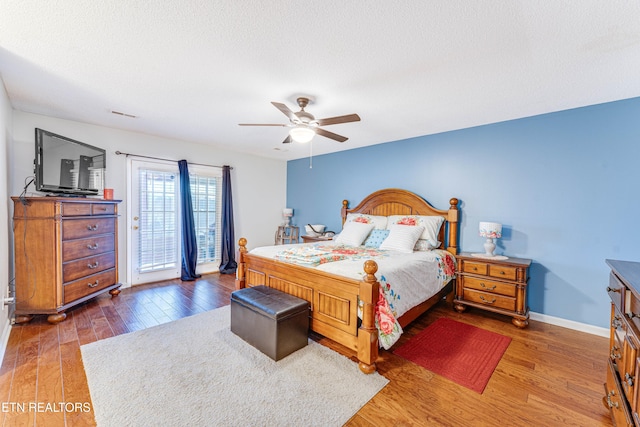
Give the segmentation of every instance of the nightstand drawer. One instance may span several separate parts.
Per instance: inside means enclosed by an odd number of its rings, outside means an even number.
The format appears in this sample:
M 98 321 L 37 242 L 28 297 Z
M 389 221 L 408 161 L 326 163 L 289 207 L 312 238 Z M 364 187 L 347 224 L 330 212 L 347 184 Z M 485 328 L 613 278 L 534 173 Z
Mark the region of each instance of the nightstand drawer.
M 509 283 L 505 283 L 478 278 L 461 276 L 460 280 L 463 280 L 463 285 L 465 289 L 473 289 L 494 294 L 497 294 L 512 297 L 516 297 L 516 289 L 515 285 Z
M 484 292 L 473 290 L 474 289 L 464 288 L 464 300 L 477 303 L 493 307 L 511 311 L 515 311 L 515 306 L 516 302 L 515 298 Z
M 509 266 L 497 265 L 489 265 L 489 276 L 490 276 L 507 280 L 516 280 L 517 274 L 517 268 Z
M 462 272 L 483 275 L 487 275 L 488 270 L 488 266 L 486 263 L 463 260 L 460 268 Z

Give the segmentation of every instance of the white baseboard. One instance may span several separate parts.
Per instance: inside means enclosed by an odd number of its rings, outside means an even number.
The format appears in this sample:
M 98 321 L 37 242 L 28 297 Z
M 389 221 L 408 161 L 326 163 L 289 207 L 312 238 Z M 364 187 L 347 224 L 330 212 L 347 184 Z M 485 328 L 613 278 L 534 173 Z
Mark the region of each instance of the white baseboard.
M 2 364 L 6 350 L 9 337 L 11 330 L 11 324 L 10 319 L 6 318 L 2 320 L 2 328 L 0 336 L 0 365 Z
M 530 312 L 530 319 L 563 327 L 591 334 L 608 338 L 610 335 L 610 329 L 591 325 L 556 317 L 538 313 Z

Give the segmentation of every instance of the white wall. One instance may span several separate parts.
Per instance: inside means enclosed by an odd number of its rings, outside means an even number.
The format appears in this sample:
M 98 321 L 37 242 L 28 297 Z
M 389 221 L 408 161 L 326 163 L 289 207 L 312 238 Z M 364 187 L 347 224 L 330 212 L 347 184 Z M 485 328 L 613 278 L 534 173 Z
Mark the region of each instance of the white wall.
M 211 146 L 152 136 L 17 111 L 13 111 L 13 155 L 9 163 L 12 180 L 11 196 L 22 193 L 25 182 L 33 176 L 33 164 L 35 148 L 34 129 L 41 128 L 92 145 L 103 148 L 107 151 L 107 167 L 105 187 L 114 189 L 114 199 L 124 199 L 119 206 L 119 277 L 124 287 L 129 286 L 129 279 L 126 275 L 128 258 L 126 248 L 126 220 L 127 206 L 126 193 L 126 156 L 116 155 L 116 151 L 177 160 L 183 159 L 196 163 L 216 165 L 229 165 L 233 167 L 231 175 L 235 224 L 236 250 L 239 237 L 246 237 L 251 247 L 273 244 L 275 231 L 281 220 L 281 212 L 286 200 L 286 162 L 236 152 Z M 40 195 L 31 184 L 26 195 Z
M 13 274 L 13 269 L 9 268 L 10 250 L 10 239 L 11 221 L 9 220 L 11 209 L 8 194 L 10 191 L 10 179 L 9 162 L 10 143 L 12 132 L 12 111 L 4 85 L 0 77 L 0 171 L 0 200 L 5 201 L 0 207 L 0 299 L 0 343 L 0 363 L 2 361 L 10 331 L 9 312 L 9 307 L 4 305 L 2 301 L 8 294 L 9 283 Z

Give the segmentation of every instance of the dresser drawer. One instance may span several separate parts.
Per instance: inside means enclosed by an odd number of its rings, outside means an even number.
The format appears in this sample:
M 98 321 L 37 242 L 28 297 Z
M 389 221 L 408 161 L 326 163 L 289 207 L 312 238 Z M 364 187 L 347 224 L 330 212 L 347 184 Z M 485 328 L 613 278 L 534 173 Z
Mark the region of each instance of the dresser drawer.
M 115 214 L 115 209 L 116 205 L 115 204 L 103 203 L 93 203 L 91 209 L 91 214 L 94 215 L 111 215 Z
M 101 218 L 95 217 L 93 218 L 88 218 L 64 220 L 62 224 L 62 236 L 63 240 L 68 240 L 88 237 L 108 233 L 114 233 L 115 229 L 115 218 Z
M 63 262 L 71 261 L 76 259 L 89 257 L 108 252 L 114 251 L 115 247 L 115 234 L 107 234 L 99 236 L 85 239 L 80 239 L 69 241 L 64 241 L 62 244 L 62 254 Z
M 459 277 L 463 282 L 464 288 L 468 288 L 491 293 L 512 297 L 516 297 L 516 286 L 512 284 L 472 277 L 464 276 Z
M 105 288 L 116 283 L 116 273 L 114 268 L 106 271 L 82 278 L 64 285 L 64 304 L 67 304 Z
M 627 403 L 623 396 L 622 388 L 614 366 L 609 360 L 607 372 L 607 377 L 605 385 L 605 391 L 606 395 L 603 399 L 603 403 L 608 407 L 612 418 L 615 422 L 615 426 L 633 426 L 634 424 L 631 417 L 631 413 Z
M 515 311 L 516 305 L 516 299 L 511 297 L 473 290 L 474 289 L 464 288 L 464 300 L 510 311 Z
M 629 289 L 622 291 L 626 293 L 623 298 L 625 306 L 625 313 L 628 317 L 635 328 L 637 328 L 640 332 L 640 301 Z
M 506 280 L 510 280 L 512 281 L 516 280 L 517 276 L 517 268 L 509 266 L 495 265 L 489 265 L 489 276 Z
M 617 278 L 613 272 L 610 272 L 609 285 L 607 288 L 607 291 L 610 298 L 618 310 L 625 313 L 625 288 L 621 281 Z
M 482 275 L 487 275 L 488 271 L 488 266 L 486 263 L 463 260 L 460 268 L 461 272 Z
M 62 203 L 61 207 L 61 211 L 63 216 L 76 216 L 91 215 L 91 203 Z
M 110 269 L 115 267 L 115 252 L 109 252 L 104 254 L 68 262 L 63 264 L 63 282 L 68 282 L 106 270 Z

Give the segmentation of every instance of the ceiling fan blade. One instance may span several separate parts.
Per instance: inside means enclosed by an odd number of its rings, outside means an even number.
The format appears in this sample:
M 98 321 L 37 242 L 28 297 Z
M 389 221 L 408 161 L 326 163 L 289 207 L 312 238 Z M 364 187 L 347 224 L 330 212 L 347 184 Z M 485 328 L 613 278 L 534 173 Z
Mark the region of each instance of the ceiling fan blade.
M 352 122 L 361 121 L 360 117 L 356 114 L 349 114 L 351 115 L 346 115 L 329 118 L 321 119 L 318 120 L 318 125 L 323 126 L 337 124 Z
M 294 123 L 298 123 L 301 121 L 300 120 L 297 115 L 284 104 L 275 102 L 270 102 L 283 113 Z
M 291 143 L 293 142 L 290 135 L 288 135 L 282 143 L 284 144 Z
M 285 124 L 249 124 L 241 123 L 243 124 L 239 124 L 239 126 L 269 126 L 286 127 L 290 125 Z
M 348 140 L 348 138 L 331 132 L 325 130 L 320 128 L 316 128 L 315 130 L 316 134 L 335 140 L 339 142 L 344 142 Z

